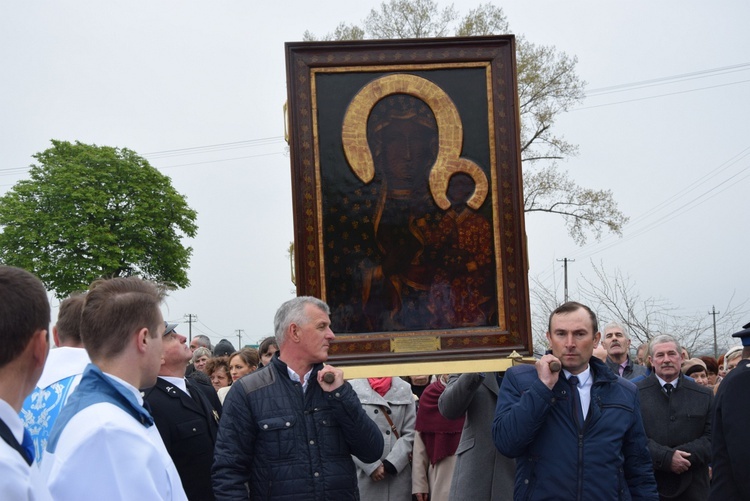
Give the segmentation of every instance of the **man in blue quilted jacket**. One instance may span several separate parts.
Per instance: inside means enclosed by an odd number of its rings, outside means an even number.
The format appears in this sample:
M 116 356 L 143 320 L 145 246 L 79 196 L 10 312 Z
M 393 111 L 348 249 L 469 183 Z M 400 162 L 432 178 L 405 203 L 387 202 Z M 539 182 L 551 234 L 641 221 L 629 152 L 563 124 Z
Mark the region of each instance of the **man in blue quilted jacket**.
M 596 316 L 587 306 L 574 302 L 568 302 L 558 307 L 550 316 L 547 335 L 551 351 L 533 365 L 516 366 L 507 371 L 501 385 L 492 432 L 495 445 L 502 454 L 516 459 L 515 500 L 527 500 L 659 500 L 635 385 L 614 375 L 604 363 L 592 356 L 594 347 L 600 340 Z M 563 370 L 553 370 L 558 363 Z
M 329 308 L 325 303 L 313 297 L 305 296 L 292 299 L 281 306 L 275 316 L 275 334 L 280 349 L 268 366 L 245 376 L 233 384 L 225 400 L 215 451 L 212 473 L 216 500 L 359 500 L 356 470 L 351 454 L 368 464 L 379 460 L 384 446 L 382 435 L 376 424 L 365 413 L 353 389 L 343 378 L 343 371 L 322 363 L 327 360 L 330 343 L 335 337 L 330 328 Z M 333 382 L 327 383 L 323 377 L 329 373 L 334 375 Z

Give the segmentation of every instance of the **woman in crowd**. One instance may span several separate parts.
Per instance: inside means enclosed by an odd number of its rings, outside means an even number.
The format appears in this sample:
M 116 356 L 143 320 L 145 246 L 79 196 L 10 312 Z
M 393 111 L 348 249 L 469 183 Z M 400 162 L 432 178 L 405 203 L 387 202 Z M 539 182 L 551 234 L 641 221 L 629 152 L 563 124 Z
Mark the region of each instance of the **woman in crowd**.
M 232 384 L 245 375 L 254 371 L 258 368 L 259 360 L 258 351 L 253 348 L 244 348 L 229 355 L 229 368 Z M 218 390 L 218 395 L 222 405 L 231 386 L 226 386 Z
M 213 386 L 217 392 L 222 388 L 231 385 L 231 379 L 229 367 L 229 361 L 228 357 L 212 357 L 206 364 L 205 371 L 211 380 Z
M 357 470 L 359 490 L 362 501 L 410 501 L 412 484 L 410 463 L 415 433 L 416 412 L 414 399 L 410 384 L 398 377 L 379 378 L 359 379 L 350 381 L 352 387 L 356 392 L 368 416 L 376 422 L 384 438 L 384 450 L 380 460 L 374 463 L 366 464 L 353 457 Z
M 444 374 L 425 389 L 420 398 L 420 405 L 417 411 L 416 426 L 412 467 L 412 491 L 418 501 L 448 501 L 456 458 L 455 453 L 461 438 L 465 416 L 452 420 L 447 419 L 440 414 L 438 407 L 438 399 L 445 389 L 449 374 Z
M 684 362 L 681 369 L 684 375 L 692 378 L 700 385 L 710 387 L 711 385 L 708 378 L 706 364 L 699 358 L 692 358 Z
M 201 347 L 196 349 L 193 353 L 192 362 L 194 366 L 196 371 L 206 372 L 205 368 L 208 361 L 212 355 L 210 349 L 203 347 Z
M 709 384 L 712 388 L 716 383 L 718 375 L 718 364 L 715 358 L 708 356 L 698 357 L 706 364 L 706 372 Z
M 272 357 L 279 349 L 275 336 L 271 336 L 264 339 L 260 344 L 259 349 L 260 365 L 264 367 L 268 366 Z

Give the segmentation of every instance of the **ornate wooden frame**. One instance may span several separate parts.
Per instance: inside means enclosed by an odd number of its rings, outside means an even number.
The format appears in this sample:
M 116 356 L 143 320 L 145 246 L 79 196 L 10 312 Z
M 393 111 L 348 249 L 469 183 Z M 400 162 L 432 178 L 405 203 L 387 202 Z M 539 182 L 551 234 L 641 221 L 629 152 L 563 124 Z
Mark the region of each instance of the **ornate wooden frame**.
M 351 42 L 295 42 L 286 44 L 289 125 L 295 236 L 295 260 L 298 295 L 317 296 L 330 304 L 336 339 L 329 352 L 329 362 L 341 365 L 356 365 L 499 359 L 513 352 L 531 354 L 531 335 L 525 242 L 514 36 Z M 373 182 L 376 170 L 372 130 L 405 123 L 437 138 L 436 157 L 425 184 L 413 180 L 415 188 L 431 195 L 431 201 L 406 217 L 409 227 L 398 226 L 397 204 L 389 199 L 398 183 L 385 169 L 380 175 L 380 192 Z M 452 174 L 465 173 L 474 181 L 474 192 L 466 201 L 466 213 L 488 222 L 490 268 L 477 276 L 476 267 L 462 265 L 467 251 L 455 242 L 428 266 L 420 267 L 426 278 L 416 283 L 410 300 L 401 283 L 408 274 L 417 274 L 417 264 L 428 252 L 416 224 L 435 232 L 452 206 L 446 195 Z M 484 277 L 491 282 L 495 294 L 474 300 L 473 308 L 486 312 L 484 324 L 456 320 L 455 308 L 441 309 L 437 298 L 447 297 L 454 306 L 462 287 Z M 383 276 L 387 261 L 397 261 L 398 247 L 383 248 L 385 208 L 390 202 L 392 233 L 423 244 L 415 253 L 402 252 L 410 263 L 403 273 Z M 385 316 L 367 316 L 364 311 L 377 302 L 371 297 L 384 298 L 395 305 Z M 374 127 L 375 105 L 391 97 L 391 108 L 404 107 L 401 117 L 390 108 Z M 447 272 L 436 263 L 454 263 L 445 255 L 459 255 L 461 273 Z M 435 120 L 419 129 L 416 113 L 428 108 Z M 410 149 L 392 139 L 382 148 Z M 356 260 L 369 252 L 366 265 Z M 417 144 L 428 150 L 426 138 Z M 429 256 L 440 254 L 432 246 Z M 383 293 L 372 297 L 373 288 Z

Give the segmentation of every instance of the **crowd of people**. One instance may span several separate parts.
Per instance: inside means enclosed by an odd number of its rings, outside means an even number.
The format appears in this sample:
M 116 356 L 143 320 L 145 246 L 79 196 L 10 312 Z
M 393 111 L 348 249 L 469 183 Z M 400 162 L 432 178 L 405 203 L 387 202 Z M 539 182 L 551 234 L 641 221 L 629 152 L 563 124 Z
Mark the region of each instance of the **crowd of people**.
M 50 306 L 41 281 L 24 270 L 0 265 L 0 468 L 0 491 L 3 499 L 316 500 L 598 500 L 611 499 L 750 500 L 750 433 L 746 424 L 750 403 L 750 323 L 735 335 L 742 343 L 718 359 L 690 356 L 675 337 L 660 334 L 633 351 L 626 325 L 612 321 L 599 330 L 596 314 L 586 305 L 569 301 L 550 313 L 547 336 L 549 351 L 531 364 L 521 364 L 502 372 L 379 377 L 345 380 L 342 370 L 326 363 L 333 335 L 327 303 L 308 295 L 288 300 L 275 312 L 274 333 L 256 348 L 236 349 L 225 339 L 215 345 L 203 334 L 188 339 L 161 316 L 162 291 L 152 283 L 135 277 L 96 280 L 87 292 L 64 299 L 51 335 L 58 348 L 49 351 Z

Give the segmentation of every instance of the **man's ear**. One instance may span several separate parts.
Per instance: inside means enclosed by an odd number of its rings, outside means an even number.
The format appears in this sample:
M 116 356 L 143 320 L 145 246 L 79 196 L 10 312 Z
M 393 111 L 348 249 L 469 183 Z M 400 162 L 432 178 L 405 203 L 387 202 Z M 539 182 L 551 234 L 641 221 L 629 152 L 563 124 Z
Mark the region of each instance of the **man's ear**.
M 299 329 L 296 323 L 291 323 L 289 327 L 290 331 L 289 334 L 294 342 L 299 342 L 300 338 L 299 333 Z
M 32 348 L 33 359 L 36 366 L 44 366 L 49 351 L 48 332 L 46 329 L 40 329 L 34 333 L 30 342 L 32 344 L 31 348 Z
M 59 338 L 58 330 L 55 324 L 52 329 L 54 344 L 59 347 L 61 344 Z
M 601 340 L 601 331 L 600 333 L 599 331 L 595 333 L 594 338 L 594 344 L 595 346 L 599 344 Z
M 137 332 L 136 337 L 136 343 L 139 353 L 146 353 L 150 339 L 150 334 L 148 328 L 144 327 Z

